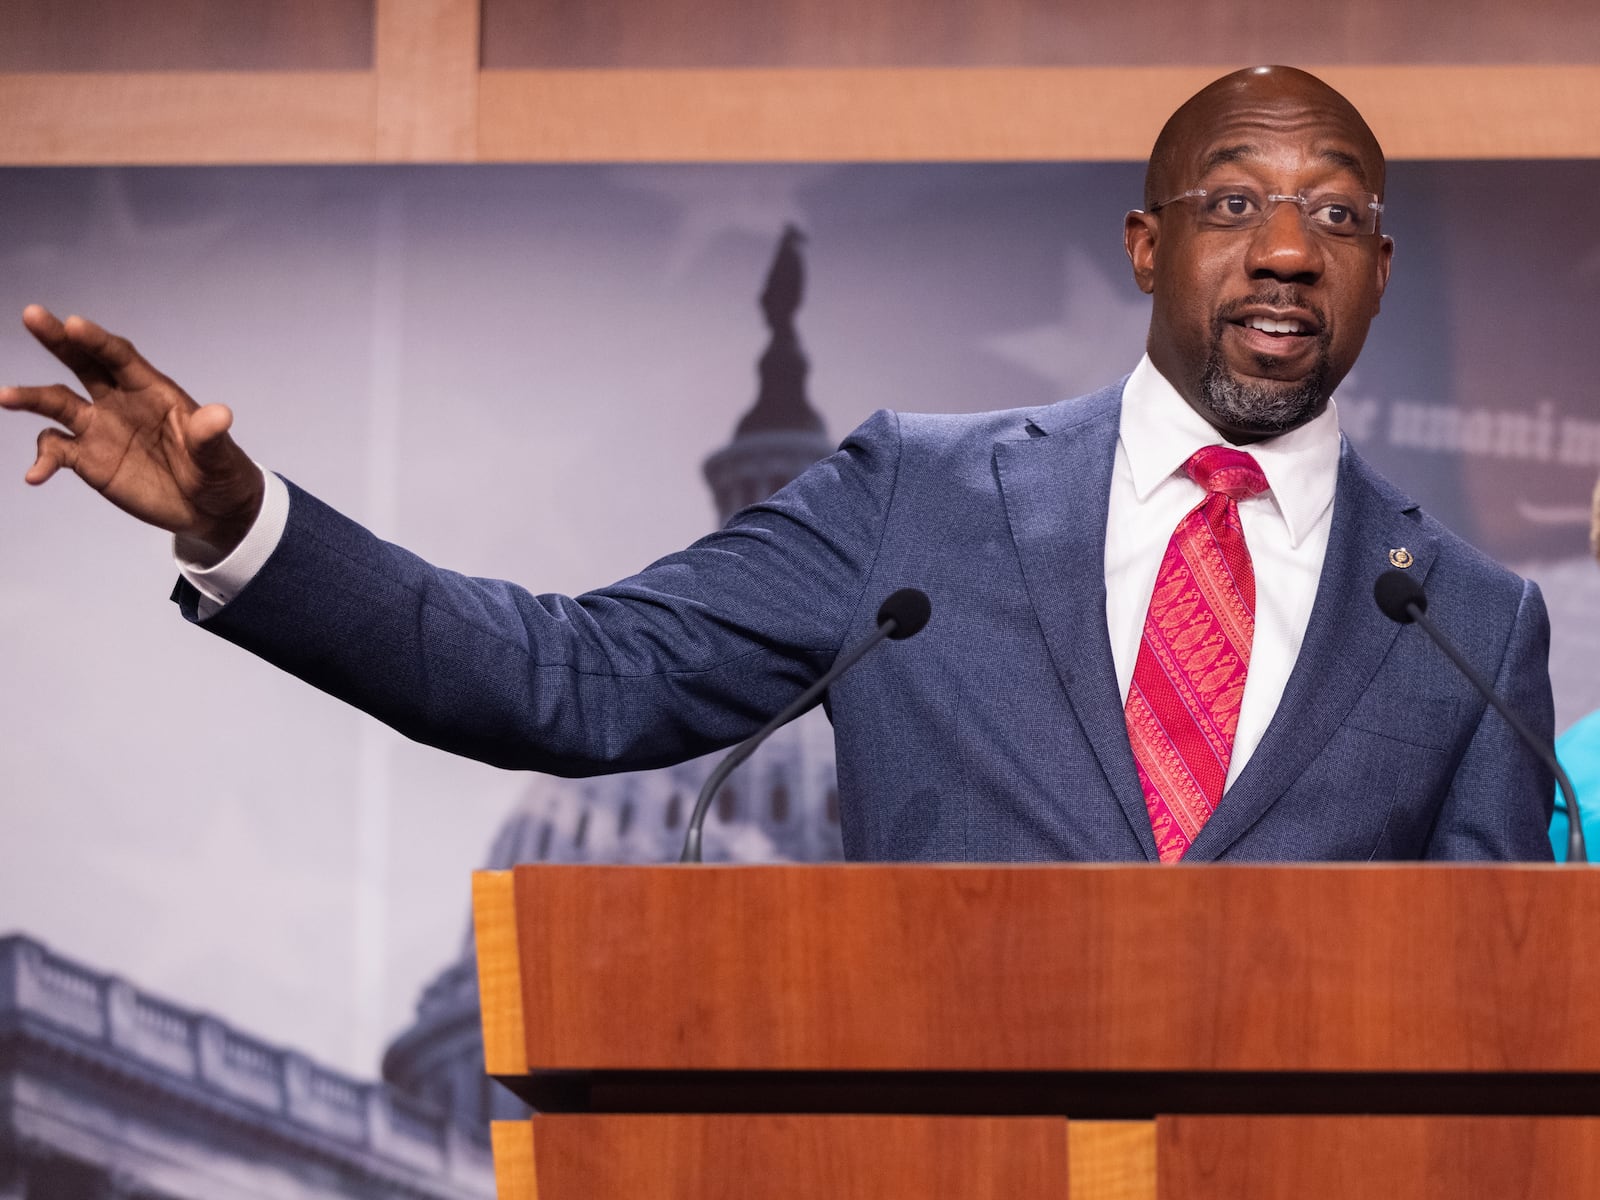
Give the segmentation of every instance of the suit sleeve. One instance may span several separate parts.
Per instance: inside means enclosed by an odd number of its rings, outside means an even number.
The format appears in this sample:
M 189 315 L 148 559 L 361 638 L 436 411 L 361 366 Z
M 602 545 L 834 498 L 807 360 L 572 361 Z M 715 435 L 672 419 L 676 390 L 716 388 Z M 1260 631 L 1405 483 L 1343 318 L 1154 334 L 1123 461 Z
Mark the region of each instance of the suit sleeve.
M 871 417 L 842 447 L 769 500 L 735 515 L 724 529 L 616 584 L 576 597 L 536 595 L 512 583 L 470 577 L 439 568 L 377 537 L 291 484 L 289 521 L 279 546 L 243 592 L 201 625 L 419 741 L 499 766 L 573 776 L 666 765 L 730 744 L 751 733 L 830 664 L 864 605 L 878 600 L 862 596 L 894 494 L 900 450 L 898 418 L 886 412 Z M 195 621 L 197 592 L 181 581 L 174 598 Z
M 1458 767 L 1427 844 L 1425 858 L 1459 860 L 1551 861 L 1552 853 L 1547 833 L 1552 811 L 1553 775 L 1495 710 L 1486 704 Z M 1516 617 L 1493 681 L 1496 694 L 1524 721 L 1545 746 L 1551 745 L 1554 721 L 1552 692 L 1548 672 L 1549 622 L 1541 594 L 1534 583 L 1525 580 Z

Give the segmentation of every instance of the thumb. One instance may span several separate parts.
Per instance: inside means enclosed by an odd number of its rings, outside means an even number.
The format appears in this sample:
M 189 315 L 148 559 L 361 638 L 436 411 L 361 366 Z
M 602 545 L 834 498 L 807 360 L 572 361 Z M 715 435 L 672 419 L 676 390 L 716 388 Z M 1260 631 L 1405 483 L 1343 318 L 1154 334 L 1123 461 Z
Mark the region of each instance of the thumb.
M 229 467 L 229 452 L 233 445 L 227 434 L 234 420 L 232 410 L 223 404 L 208 404 L 189 414 L 185 422 L 184 439 L 186 448 L 197 465 L 205 472 Z
M 197 525 L 189 531 L 225 556 L 247 533 L 261 509 L 264 474 L 234 442 L 229 433 L 234 414 L 226 405 L 212 404 L 194 410 L 184 417 L 180 427 L 184 445 L 197 476 L 188 487 Z

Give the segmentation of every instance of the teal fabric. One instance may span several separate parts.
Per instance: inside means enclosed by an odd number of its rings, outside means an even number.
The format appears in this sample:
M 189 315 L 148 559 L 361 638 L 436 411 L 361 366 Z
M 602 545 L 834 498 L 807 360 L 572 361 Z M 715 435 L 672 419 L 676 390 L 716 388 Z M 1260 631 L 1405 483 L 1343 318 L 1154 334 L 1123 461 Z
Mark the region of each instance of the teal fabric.
M 1590 862 L 1600 861 L 1600 709 L 1579 720 L 1556 740 L 1555 747 L 1558 759 L 1570 778 L 1582 815 L 1582 825 Z M 1567 857 L 1568 815 L 1565 799 L 1560 795 L 1558 786 L 1550 833 L 1556 860 L 1564 861 Z

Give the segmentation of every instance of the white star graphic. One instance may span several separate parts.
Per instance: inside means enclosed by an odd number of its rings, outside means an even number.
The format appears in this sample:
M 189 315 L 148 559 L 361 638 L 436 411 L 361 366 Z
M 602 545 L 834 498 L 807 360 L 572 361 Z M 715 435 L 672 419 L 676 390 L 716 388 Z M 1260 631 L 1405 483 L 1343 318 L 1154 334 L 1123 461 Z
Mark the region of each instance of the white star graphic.
M 1097 388 L 1127 372 L 1142 354 L 1148 318 L 1148 302 L 1124 281 L 1112 281 L 1080 248 L 1069 246 L 1064 253 L 1062 305 L 1057 320 L 1021 330 L 990 336 L 982 341 L 983 348 L 1001 359 L 1024 368 L 1055 385 L 1063 395 L 1078 395 Z

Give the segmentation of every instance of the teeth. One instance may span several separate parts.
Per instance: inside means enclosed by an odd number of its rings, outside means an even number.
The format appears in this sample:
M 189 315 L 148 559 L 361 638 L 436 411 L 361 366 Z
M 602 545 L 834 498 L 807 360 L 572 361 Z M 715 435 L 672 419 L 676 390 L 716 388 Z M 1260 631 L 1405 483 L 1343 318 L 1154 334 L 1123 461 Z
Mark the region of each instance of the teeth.
M 1295 334 L 1303 331 L 1301 323 L 1293 320 L 1277 320 L 1261 317 L 1248 317 L 1244 323 L 1247 327 L 1254 328 L 1271 334 Z

